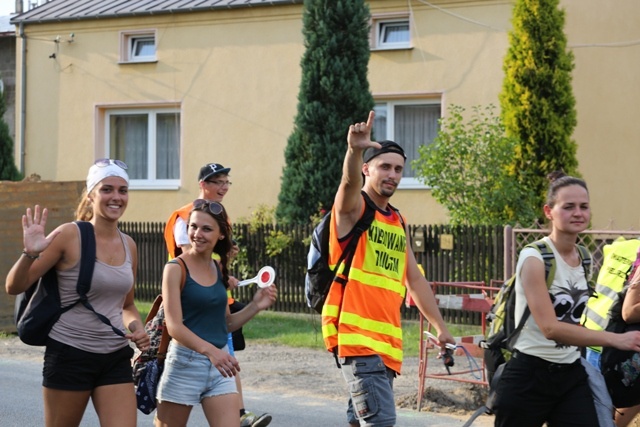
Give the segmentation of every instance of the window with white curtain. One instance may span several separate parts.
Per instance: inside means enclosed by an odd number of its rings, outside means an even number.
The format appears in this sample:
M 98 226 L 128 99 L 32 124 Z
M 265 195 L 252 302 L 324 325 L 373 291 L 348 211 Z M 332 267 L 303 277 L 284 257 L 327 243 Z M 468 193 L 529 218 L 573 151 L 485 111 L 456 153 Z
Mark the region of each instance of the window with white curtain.
M 431 144 L 437 135 L 439 127 L 439 120 L 441 116 L 441 107 L 440 100 L 428 100 L 422 101 L 412 100 L 410 101 L 398 101 L 376 102 L 374 109 L 375 113 L 374 127 L 373 131 L 375 140 L 393 140 L 404 148 L 407 158 L 400 188 L 425 187 L 415 177 L 415 173 L 410 162 L 419 157 L 418 148 L 423 145 Z
M 108 157 L 119 159 L 127 163 L 132 188 L 165 188 L 179 185 L 180 173 L 180 110 L 169 108 L 158 109 L 132 109 L 110 110 L 105 113 L 106 124 L 105 129 L 106 153 Z
M 408 15 L 392 19 L 381 17 L 373 17 L 372 33 L 372 50 L 397 49 L 405 49 L 411 47 L 410 28 L 410 21 Z

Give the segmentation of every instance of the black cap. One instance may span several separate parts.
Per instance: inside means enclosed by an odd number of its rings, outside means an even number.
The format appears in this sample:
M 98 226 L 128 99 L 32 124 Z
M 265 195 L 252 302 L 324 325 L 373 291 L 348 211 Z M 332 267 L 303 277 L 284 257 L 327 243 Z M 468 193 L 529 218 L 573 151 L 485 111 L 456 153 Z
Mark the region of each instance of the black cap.
M 388 153 L 395 153 L 401 155 L 406 161 L 406 156 L 404 151 L 402 147 L 398 144 L 394 142 L 389 140 L 378 142 L 382 147 L 378 148 L 371 147 L 366 150 L 364 154 L 364 162 L 366 163 L 381 154 Z
M 211 177 L 215 175 L 222 174 L 228 174 L 231 169 L 229 168 L 225 168 L 223 165 L 215 163 L 209 163 L 201 168 L 198 177 L 198 181 L 204 181 Z

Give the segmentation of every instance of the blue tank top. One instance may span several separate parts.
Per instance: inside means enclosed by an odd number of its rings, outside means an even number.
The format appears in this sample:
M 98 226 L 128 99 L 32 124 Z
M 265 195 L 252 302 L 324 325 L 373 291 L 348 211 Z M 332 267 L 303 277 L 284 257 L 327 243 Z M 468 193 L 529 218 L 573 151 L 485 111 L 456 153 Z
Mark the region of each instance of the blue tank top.
M 227 292 L 221 278 L 221 273 L 216 263 L 218 279 L 214 284 L 206 286 L 201 285 L 191 278 L 188 269 L 184 288 L 181 295 L 181 303 L 183 315 L 183 324 L 201 338 L 219 348 L 223 348 L 227 343 L 227 336 L 228 334 L 226 320 L 227 300 Z M 173 260 L 169 262 L 177 262 Z

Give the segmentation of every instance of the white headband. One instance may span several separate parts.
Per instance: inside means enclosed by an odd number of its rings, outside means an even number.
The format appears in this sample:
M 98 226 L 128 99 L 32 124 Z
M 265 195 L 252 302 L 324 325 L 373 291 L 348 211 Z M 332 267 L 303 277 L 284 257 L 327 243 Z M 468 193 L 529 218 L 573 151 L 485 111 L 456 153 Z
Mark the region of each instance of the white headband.
M 108 165 L 104 166 L 99 166 L 94 164 L 89 170 L 86 180 L 87 194 L 91 192 L 96 185 L 104 179 L 108 177 L 114 176 L 119 177 L 125 180 L 128 186 L 129 184 L 129 178 L 127 172 L 119 166 L 112 163 Z

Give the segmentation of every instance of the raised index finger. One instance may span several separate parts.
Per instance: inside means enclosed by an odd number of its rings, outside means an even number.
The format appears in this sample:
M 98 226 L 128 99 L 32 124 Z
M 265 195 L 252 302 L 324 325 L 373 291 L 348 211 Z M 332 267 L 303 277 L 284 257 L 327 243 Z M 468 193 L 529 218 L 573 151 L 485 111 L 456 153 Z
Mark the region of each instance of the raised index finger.
M 375 113 L 372 109 L 369 113 L 366 125 L 369 130 L 371 130 L 373 126 L 375 115 Z

